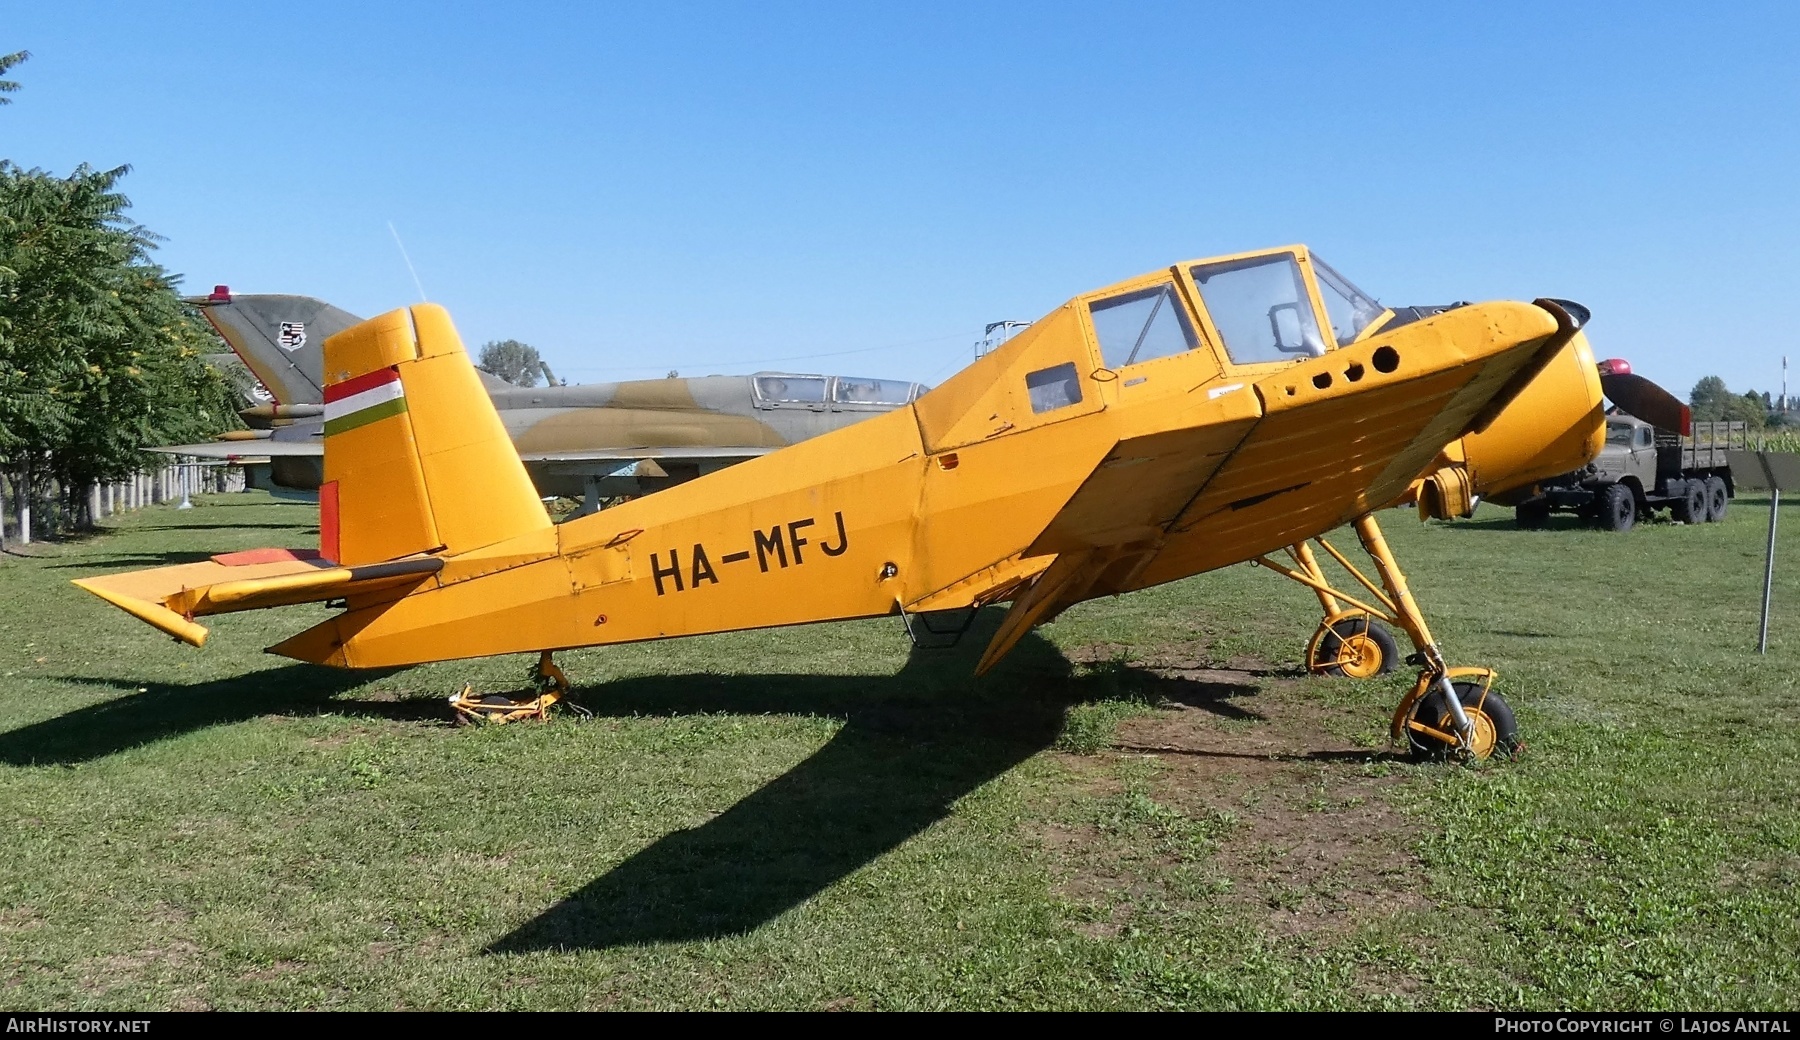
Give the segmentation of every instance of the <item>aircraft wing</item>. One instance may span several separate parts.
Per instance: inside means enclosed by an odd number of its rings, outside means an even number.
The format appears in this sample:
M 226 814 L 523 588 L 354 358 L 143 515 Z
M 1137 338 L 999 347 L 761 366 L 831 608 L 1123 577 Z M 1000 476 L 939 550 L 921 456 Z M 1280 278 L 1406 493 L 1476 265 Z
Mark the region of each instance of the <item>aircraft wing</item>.
M 320 457 L 323 453 L 323 445 L 316 441 L 283 441 L 264 438 L 252 440 L 220 441 L 193 444 L 149 447 L 144 450 L 165 454 L 231 461 L 278 456 L 287 457 Z
M 520 453 L 521 460 L 528 464 L 543 463 L 627 462 L 631 461 L 656 460 L 704 461 L 713 459 L 739 461 L 772 453 L 778 448 L 747 446 L 741 447 L 719 446 L 663 446 L 656 447 L 558 451 Z
M 1437 318 L 1442 330 L 1433 343 L 1410 345 L 1408 366 L 1388 377 L 1361 381 L 1361 374 L 1375 369 L 1371 344 L 1348 347 L 1280 373 L 1213 390 L 1213 420 L 1121 438 L 1021 556 L 1051 561 L 1034 583 L 1019 595 L 979 666 L 990 667 L 1030 628 L 1084 598 L 1131 591 L 1257 557 L 1395 503 L 1444 446 L 1477 425 L 1579 330 L 1566 315 L 1547 307 L 1557 330 L 1472 352 L 1458 345 L 1487 341 L 1486 330 L 1458 328 L 1474 316 Z M 1342 371 L 1355 368 L 1359 380 L 1340 378 L 1313 384 L 1314 369 Z

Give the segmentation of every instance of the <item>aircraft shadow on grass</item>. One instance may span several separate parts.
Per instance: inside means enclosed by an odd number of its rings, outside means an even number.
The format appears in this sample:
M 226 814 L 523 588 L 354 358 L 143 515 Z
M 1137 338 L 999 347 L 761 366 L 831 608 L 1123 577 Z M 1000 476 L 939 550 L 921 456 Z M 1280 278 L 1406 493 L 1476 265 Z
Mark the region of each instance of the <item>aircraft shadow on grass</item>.
M 63 676 L 60 681 L 127 692 L 131 695 L 104 701 L 0 734 L 0 763 L 21 766 L 71 764 L 87 761 L 198 730 L 273 714 L 299 715 L 327 712 L 405 720 L 442 717 L 442 702 L 412 700 L 390 701 L 333 700 L 339 694 L 390 672 L 353 672 L 298 663 L 216 681 L 196 684 L 138 683 L 120 679 Z
M 827 744 L 801 763 L 703 825 L 667 834 L 492 944 L 489 953 L 592 949 L 720 937 L 748 932 L 814 896 L 947 816 L 956 801 L 1055 742 L 1069 707 L 1094 700 L 1135 698 L 1182 703 L 1232 719 L 1261 719 L 1241 703 L 1258 685 L 1164 677 L 1126 665 L 1106 665 L 1080 674 L 1049 641 L 1033 633 L 989 677 L 972 679 L 973 664 L 999 622 L 1000 610 L 984 611 L 957 649 L 913 651 L 901 670 L 890 676 L 766 675 L 666 675 L 624 679 L 589 688 L 581 700 L 590 712 L 607 717 L 777 713 L 839 717 L 845 723 Z M 107 678 L 63 677 L 67 681 L 129 693 L 0 734 L 0 764 L 43 766 L 87 761 L 206 728 L 272 715 L 347 714 L 406 720 L 443 719 L 438 700 L 370 701 L 338 696 L 371 680 L 373 674 L 293 664 L 217 681 L 188 685 L 143 683 Z
M 136 567 L 156 567 L 201 562 L 211 559 L 213 554 L 205 552 L 172 551 L 163 553 L 132 553 L 116 555 L 87 557 L 67 562 L 46 564 L 44 569 L 74 569 L 86 572 L 97 572 L 113 568 Z
M 1052 644 L 1034 634 L 1023 640 L 1003 666 L 983 680 L 970 680 L 973 665 L 1001 613 L 989 610 L 955 651 L 914 650 L 902 670 L 892 676 L 654 676 L 608 683 L 584 703 L 603 716 L 773 712 L 830 715 L 844 719 L 844 726 L 812 756 L 702 825 L 669 833 L 495 942 L 484 952 L 500 954 L 591 949 L 717 938 L 749 932 L 819 893 L 947 816 L 956 801 L 1055 742 L 1069 707 L 1087 700 L 1139 697 L 1175 700 L 1234 718 L 1253 717 L 1230 699 L 1256 693 L 1255 685 L 1162 678 L 1135 668 L 1115 667 L 1080 676 Z

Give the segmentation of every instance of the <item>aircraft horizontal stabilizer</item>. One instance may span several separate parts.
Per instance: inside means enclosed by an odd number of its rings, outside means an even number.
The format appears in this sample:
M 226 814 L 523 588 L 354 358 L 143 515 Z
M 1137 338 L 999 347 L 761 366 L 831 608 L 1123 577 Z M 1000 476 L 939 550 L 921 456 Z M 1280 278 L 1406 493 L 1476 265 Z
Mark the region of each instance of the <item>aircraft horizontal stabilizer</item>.
M 209 630 L 193 621 L 194 617 L 356 596 L 415 586 L 426 580 L 443 567 L 442 559 L 426 557 L 358 567 L 342 567 L 313 553 L 268 549 L 219 555 L 202 562 L 75 580 L 75 584 L 177 639 L 197 647 L 204 643 Z

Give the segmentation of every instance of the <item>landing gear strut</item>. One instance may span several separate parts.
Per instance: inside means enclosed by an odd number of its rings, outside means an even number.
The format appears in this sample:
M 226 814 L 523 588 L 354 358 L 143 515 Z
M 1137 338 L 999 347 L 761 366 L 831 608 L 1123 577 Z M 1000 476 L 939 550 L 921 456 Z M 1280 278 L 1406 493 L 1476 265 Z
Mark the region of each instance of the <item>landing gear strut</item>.
M 1421 666 L 1420 676 L 1392 715 L 1391 736 L 1395 742 L 1405 738 L 1416 755 L 1485 759 L 1497 752 L 1510 755 L 1522 747 L 1511 708 L 1492 690 L 1495 674 L 1491 668 L 1448 667 L 1373 515 L 1365 514 L 1354 521 L 1354 530 L 1380 577 L 1378 586 L 1321 536 L 1314 541 L 1363 586 L 1373 603 L 1337 590 L 1328 582 L 1309 544 L 1301 543 L 1286 550 L 1295 566 L 1288 567 L 1264 555 L 1254 562 L 1313 589 L 1326 616 L 1308 646 L 1307 665 L 1315 673 L 1366 678 L 1392 669 L 1395 642 L 1386 624 L 1403 629 L 1416 649 L 1407 662 Z
M 472 683 L 448 700 L 459 726 L 483 722 L 499 724 L 526 718 L 545 719 L 550 708 L 566 697 L 569 687 L 565 674 L 552 660 L 552 651 L 541 651 L 539 660 L 530 671 L 528 689 L 510 694 L 475 694 Z

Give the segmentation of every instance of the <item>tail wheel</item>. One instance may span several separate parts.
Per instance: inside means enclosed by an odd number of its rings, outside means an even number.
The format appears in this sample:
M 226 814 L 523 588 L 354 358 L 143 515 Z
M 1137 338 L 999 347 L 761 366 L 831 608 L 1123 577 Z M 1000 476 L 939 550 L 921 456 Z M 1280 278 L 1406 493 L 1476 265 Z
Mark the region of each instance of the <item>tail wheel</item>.
M 1618 533 L 1629 531 L 1635 523 L 1637 510 L 1635 497 L 1629 487 L 1617 483 L 1604 485 L 1597 494 L 1597 520 L 1601 528 Z
M 1457 681 L 1452 684 L 1473 727 L 1470 757 L 1482 761 L 1497 753 L 1510 756 L 1522 749 L 1517 723 L 1510 706 L 1496 693 L 1489 689 L 1485 691 L 1481 682 Z M 1455 733 L 1455 721 L 1446 698 L 1440 689 L 1419 700 L 1412 717 L 1418 721 L 1446 733 Z M 1457 747 L 1409 728 L 1407 732 L 1414 756 L 1423 759 L 1442 759 L 1459 751 Z
M 1718 522 L 1724 519 L 1729 503 L 1729 493 L 1724 479 L 1716 475 L 1706 477 L 1705 486 L 1707 503 L 1706 518 L 1707 522 Z
M 1365 616 L 1352 616 L 1323 625 L 1313 641 L 1308 666 L 1309 670 L 1316 674 L 1366 679 L 1391 672 L 1400 658 L 1397 642 L 1389 629 L 1381 622 Z

